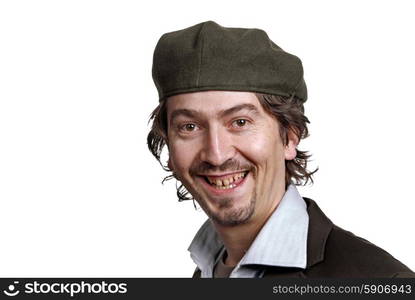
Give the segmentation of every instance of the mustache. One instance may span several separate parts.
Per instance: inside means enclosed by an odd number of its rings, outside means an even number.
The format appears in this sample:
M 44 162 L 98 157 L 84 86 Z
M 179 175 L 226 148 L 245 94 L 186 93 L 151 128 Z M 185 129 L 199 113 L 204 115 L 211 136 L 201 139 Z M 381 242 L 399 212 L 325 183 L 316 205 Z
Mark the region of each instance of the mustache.
M 230 171 L 230 172 L 234 171 L 245 170 L 250 171 L 254 169 L 254 168 L 253 164 L 246 162 L 240 162 L 236 160 L 232 159 L 229 159 L 219 166 L 215 166 L 207 162 L 201 162 L 191 166 L 189 170 L 190 174 L 195 175 L 201 174 L 202 173 L 215 172 L 222 171 L 220 172 Z

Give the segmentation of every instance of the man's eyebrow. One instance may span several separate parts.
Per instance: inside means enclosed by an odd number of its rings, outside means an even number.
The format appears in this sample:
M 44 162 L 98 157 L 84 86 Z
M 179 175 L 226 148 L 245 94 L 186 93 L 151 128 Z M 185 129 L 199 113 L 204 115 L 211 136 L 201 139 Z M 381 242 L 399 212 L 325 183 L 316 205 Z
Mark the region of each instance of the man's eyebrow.
M 245 104 L 240 104 L 230 108 L 223 110 L 219 111 L 218 115 L 221 119 L 222 118 L 242 110 L 247 110 L 252 112 L 255 114 L 259 114 L 259 110 L 258 109 L 255 105 L 247 103 L 243 103 Z M 174 119 L 180 116 L 183 116 L 191 118 L 196 118 L 201 116 L 202 115 L 199 111 L 190 109 L 177 109 L 172 112 L 170 119 L 171 124 L 174 120 Z
M 198 111 L 189 109 L 178 109 L 173 111 L 170 118 L 171 122 L 173 122 L 175 118 L 176 118 L 179 116 L 183 116 L 191 118 L 194 118 L 200 115 L 200 114 Z
M 237 105 L 228 109 L 220 111 L 218 115 L 222 118 L 232 114 L 238 112 L 242 110 L 247 110 L 254 113 L 255 114 L 259 114 L 259 110 L 258 109 L 255 105 L 247 103 L 243 104 Z

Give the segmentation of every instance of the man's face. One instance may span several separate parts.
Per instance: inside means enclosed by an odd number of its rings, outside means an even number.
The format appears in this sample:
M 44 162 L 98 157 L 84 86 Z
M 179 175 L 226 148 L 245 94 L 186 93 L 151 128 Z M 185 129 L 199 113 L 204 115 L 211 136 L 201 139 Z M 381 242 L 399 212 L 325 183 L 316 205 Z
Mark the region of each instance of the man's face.
M 169 165 L 175 175 L 184 185 L 211 219 L 222 226 L 230 226 L 267 218 L 277 205 L 285 190 L 285 159 L 294 159 L 296 143 L 291 140 L 286 147 L 280 137 L 277 120 L 264 110 L 254 93 L 227 91 L 205 91 L 175 95 L 167 99 Z

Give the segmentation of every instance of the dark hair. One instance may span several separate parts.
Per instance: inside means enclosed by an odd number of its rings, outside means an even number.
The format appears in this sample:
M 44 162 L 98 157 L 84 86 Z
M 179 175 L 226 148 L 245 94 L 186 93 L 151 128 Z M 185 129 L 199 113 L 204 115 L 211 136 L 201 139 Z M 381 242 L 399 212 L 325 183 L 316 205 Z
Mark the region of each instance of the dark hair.
M 259 101 L 265 110 L 277 119 L 279 126 L 280 136 L 285 146 L 288 142 L 288 134 L 290 131 L 294 133 L 299 141 L 309 136 L 307 123 L 310 123 L 308 119 L 304 114 L 304 110 L 303 101 L 294 96 L 288 97 L 259 93 L 255 93 Z M 147 138 L 148 147 L 150 151 L 160 164 L 165 171 L 172 172 L 169 167 L 161 162 L 161 154 L 163 149 L 167 142 L 167 109 L 166 100 L 163 100 L 151 114 L 149 121 L 153 120 L 152 126 Z M 291 183 L 297 185 L 306 185 L 309 181 L 313 183 L 313 175 L 318 169 L 318 168 L 313 171 L 308 171 L 307 166 L 310 156 L 307 151 L 303 151 L 296 149 L 297 153 L 294 159 L 285 161 L 286 170 L 285 175 L 285 183 L 287 187 Z M 182 184 L 181 184 L 176 187 L 179 201 L 188 200 L 194 200 Z M 162 182 L 163 183 L 167 180 L 171 179 L 175 176 L 172 174 L 165 177 Z

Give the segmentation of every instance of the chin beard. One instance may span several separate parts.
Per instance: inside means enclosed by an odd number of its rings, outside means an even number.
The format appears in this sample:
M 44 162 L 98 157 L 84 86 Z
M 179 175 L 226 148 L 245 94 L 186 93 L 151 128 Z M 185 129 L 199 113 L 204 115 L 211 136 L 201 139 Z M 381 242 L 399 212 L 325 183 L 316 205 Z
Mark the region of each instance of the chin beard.
M 210 211 L 205 210 L 210 219 L 220 225 L 225 226 L 234 226 L 247 223 L 249 221 L 255 210 L 256 196 L 254 194 L 250 201 L 246 206 L 239 208 L 233 208 L 233 200 L 230 198 L 226 198 L 221 201 L 220 206 L 220 211 L 217 213 Z

